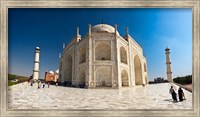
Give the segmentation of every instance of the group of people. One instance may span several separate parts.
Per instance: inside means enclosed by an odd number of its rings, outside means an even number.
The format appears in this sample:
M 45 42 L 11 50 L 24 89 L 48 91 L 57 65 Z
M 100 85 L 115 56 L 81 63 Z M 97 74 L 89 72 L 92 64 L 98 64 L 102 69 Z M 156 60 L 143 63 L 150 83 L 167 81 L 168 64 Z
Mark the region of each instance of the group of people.
M 36 81 L 38 85 L 38 89 L 43 88 L 45 88 L 46 83 L 47 84 L 49 89 L 50 85 L 50 82 L 44 82 L 43 80 L 43 82 L 39 80 L 35 81 L 33 79 L 29 79 L 31 80 L 28 80 L 28 84 L 29 84 L 29 82 L 32 87 L 33 85 Z M 55 82 L 55 86 L 57 87 L 58 86 L 58 82 Z
M 41 82 L 39 79 L 38 81 L 36 81 L 38 85 L 38 89 L 43 88 L 45 88 L 45 82 Z M 33 80 L 29 80 L 28 83 L 30 82 L 30 85 L 33 86 L 34 82 Z M 47 83 L 49 89 L 49 87 L 50 83 Z
M 41 81 L 38 81 L 38 89 L 43 88 L 45 88 L 45 82 L 42 83 Z M 47 83 L 48 85 L 48 89 L 50 84 L 48 83 Z
M 174 89 L 172 85 L 169 91 L 169 92 L 172 96 L 172 98 L 176 103 L 178 101 L 177 98 L 177 94 Z M 183 91 L 181 87 L 179 87 L 178 92 L 179 101 L 182 101 L 185 100 L 185 96 Z

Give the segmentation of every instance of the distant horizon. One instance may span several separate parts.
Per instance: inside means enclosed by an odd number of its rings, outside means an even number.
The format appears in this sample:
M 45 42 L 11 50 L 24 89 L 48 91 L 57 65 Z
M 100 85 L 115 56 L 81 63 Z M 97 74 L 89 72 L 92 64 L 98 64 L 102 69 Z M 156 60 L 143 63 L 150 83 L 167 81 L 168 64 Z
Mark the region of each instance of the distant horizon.
M 147 59 L 147 68 L 149 81 L 153 81 L 156 77 L 162 77 L 166 80 L 165 48 L 170 47 L 170 58 L 173 78 L 180 76 L 192 75 L 192 8 L 117 8 L 48 8 L 44 9 L 38 8 L 9 8 L 8 11 L 8 73 L 25 76 L 31 76 L 33 72 L 33 66 L 35 47 L 39 46 L 41 50 L 40 57 L 40 67 L 39 78 L 44 80 L 45 71 L 56 71 L 59 67 L 59 53 L 63 53 L 63 43 L 68 44 L 76 34 L 76 27 L 79 27 L 81 36 L 85 36 L 88 31 L 88 24 L 95 25 L 101 23 L 103 18 L 105 24 L 113 25 L 115 24 L 119 25 L 117 29 L 121 36 L 124 36 L 126 32 L 125 28 L 129 27 L 129 33 L 138 44 L 142 46 L 143 50 L 143 55 L 145 55 Z
M 19 76 L 26 77 L 30 78 L 30 76 L 26 76 L 15 74 L 7 73 L 9 74 Z M 189 75 L 185 75 L 174 77 L 173 79 L 178 77 L 182 77 L 190 75 L 193 75 L 191 74 L 187 74 Z M 167 78 L 161 77 L 156 77 L 159 78 L 164 78 L 164 80 L 167 80 Z M 150 79 L 152 80 L 148 80 L 150 81 L 154 81 L 154 79 Z M 43 79 L 45 78 L 40 78 L 40 77 L 37 79 Z

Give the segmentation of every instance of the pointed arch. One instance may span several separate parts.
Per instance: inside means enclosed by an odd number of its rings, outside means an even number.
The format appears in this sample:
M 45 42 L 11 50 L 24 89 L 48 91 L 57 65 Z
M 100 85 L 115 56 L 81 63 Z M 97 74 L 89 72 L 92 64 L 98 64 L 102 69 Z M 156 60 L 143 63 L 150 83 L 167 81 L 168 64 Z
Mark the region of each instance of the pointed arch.
M 81 67 L 83 68 L 79 68 L 78 77 L 79 83 L 79 87 L 84 87 L 85 86 L 86 76 L 86 72 L 85 67 Z
M 112 85 L 112 75 L 111 68 L 106 66 L 102 66 L 98 68 L 95 72 L 96 83 L 96 87 L 111 87 Z
M 121 77 L 122 83 L 122 87 L 125 86 L 129 86 L 129 83 L 128 80 L 129 82 L 128 78 L 128 74 L 126 70 L 124 68 L 121 72 Z
M 121 47 L 120 48 L 120 61 L 123 63 L 127 64 L 127 54 L 126 50 L 123 46 Z
M 142 75 L 142 68 L 140 59 L 138 55 L 137 54 L 134 58 L 134 62 L 135 76 L 135 84 L 138 85 L 142 85 L 143 84 Z
M 66 62 L 65 66 L 66 68 L 64 72 L 64 82 L 65 82 L 67 86 L 71 86 L 72 80 L 72 67 L 73 61 L 72 56 L 70 53 L 69 56 L 68 54 L 66 58 Z
M 97 42 L 97 44 L 95 46 L 95 60 L 111 60 L 111 48 L 110 44 L 104 41 L 99 41 L 101 42 Z
M 86 62 L 86 48 L 87 47 L 83 46 L 79 48 L 79 64 Z

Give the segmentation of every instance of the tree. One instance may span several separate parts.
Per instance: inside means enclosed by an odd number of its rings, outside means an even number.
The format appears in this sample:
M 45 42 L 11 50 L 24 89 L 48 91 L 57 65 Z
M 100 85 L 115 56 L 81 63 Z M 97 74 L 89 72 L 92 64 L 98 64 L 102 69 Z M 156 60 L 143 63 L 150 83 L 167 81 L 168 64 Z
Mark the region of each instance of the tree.
M 8 74 L 8 80 L 12 80 L 16 79 L 16 75 Z
M 180 84 L 184 85 L 187 84 L 191 84 L 192 82 L 192 75 L 188 75 L 181 77 L 177 77 L 173 79 L 174 82 Z

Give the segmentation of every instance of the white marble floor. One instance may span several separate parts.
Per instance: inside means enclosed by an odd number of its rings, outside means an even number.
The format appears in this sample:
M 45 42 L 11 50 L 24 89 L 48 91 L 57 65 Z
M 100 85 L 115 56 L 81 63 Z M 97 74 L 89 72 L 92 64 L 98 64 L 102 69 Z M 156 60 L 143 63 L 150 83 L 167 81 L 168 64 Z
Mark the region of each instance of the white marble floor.
M 130 87 L 126 87 L 118 89 L 85 89 L 75 88 L 50 86 L 50 88 L 45 87 L 44 89 L 38 89 L 36 84 L 32 87 L 26 83 L 22 83 L 14 86 L 9 87 L 8 96 L 8 104 L 10 109 L 192 109 L 192 93 L 185 90 L 184 91 L 186 99 L 185 101 L 174 103 L 171 98 L 171 94 L 169 94 L 169 89 L 171 84 L 167 83 L 147 85 L 144 87 L 140 86 Z M 178 88 L 176 85 L 176 92 Z

